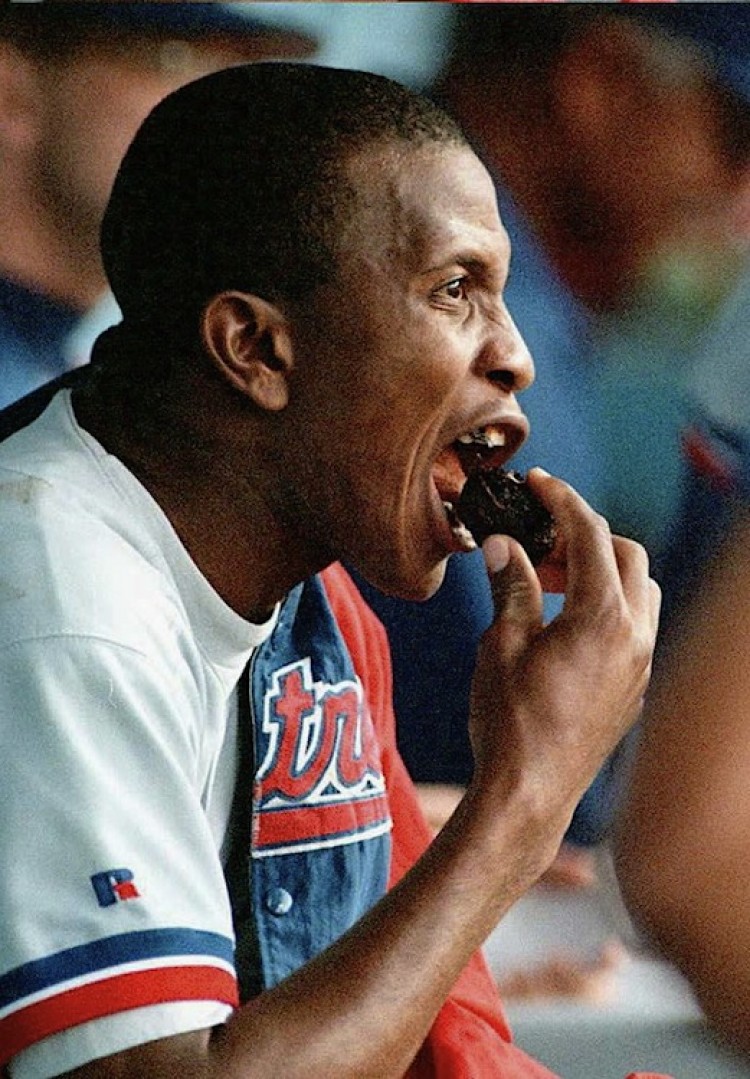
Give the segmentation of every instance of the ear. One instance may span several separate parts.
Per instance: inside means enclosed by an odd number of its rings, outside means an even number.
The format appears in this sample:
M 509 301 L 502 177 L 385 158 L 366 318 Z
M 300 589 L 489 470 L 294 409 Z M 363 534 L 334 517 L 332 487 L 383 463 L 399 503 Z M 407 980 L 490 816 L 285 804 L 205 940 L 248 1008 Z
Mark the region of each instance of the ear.
M 227 291 L 214 296 L 202 311 L 201 330 L 203 344 L 215 367 L 234 387 L 265 411 L 281 411 L 289 401 L 289 380 L 293 367 L 293 352 L 287 319 L 278 307 L 254 295 L 237 291 Z
M 30 147 L 37 137 L 36 106 L 40 89 L 33 61 L 8 42 L 0 40 L 0 145 L 6 153 L 22 151 Z

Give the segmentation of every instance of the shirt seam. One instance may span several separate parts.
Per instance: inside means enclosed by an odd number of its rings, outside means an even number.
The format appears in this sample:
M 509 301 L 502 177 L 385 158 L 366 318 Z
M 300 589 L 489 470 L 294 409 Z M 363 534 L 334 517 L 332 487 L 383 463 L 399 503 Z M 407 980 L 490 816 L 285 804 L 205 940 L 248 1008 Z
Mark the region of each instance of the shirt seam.
M 34 634 L 26 635 L 0 645 L 0 652 L 6 652 L 15 647 L 31 643 L 38 643 L 56 640 L 75 640 L 83 642 L 99 642 L 135 654 L 148 661 L 149 657 L 146 651 L 128 643 L 116 640 L 103 635 L 61 631 L 59 632 Z

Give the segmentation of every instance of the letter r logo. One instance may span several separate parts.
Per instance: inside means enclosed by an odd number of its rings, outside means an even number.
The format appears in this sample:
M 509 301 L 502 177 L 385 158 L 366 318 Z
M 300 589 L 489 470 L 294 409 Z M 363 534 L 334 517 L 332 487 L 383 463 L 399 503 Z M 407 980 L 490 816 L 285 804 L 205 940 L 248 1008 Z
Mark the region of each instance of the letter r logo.
M 140 894 L 133 880 L 133 872 L 126 868 L 116 868 L 92 875 L 90 879 L 100 907 L 106 907 L 122 901 L 138 898 Z

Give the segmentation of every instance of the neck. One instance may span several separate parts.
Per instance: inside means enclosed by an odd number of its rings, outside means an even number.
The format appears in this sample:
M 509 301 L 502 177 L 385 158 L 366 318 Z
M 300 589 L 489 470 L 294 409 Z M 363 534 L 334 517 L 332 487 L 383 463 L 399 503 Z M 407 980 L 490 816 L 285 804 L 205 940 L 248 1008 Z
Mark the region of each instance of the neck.
M 80 423 L 112 454 L 118 457 L 150 493 L 170 521 L 197 567 L 225 602 L 242 617 L 260 623 L 296 584 L 323 568 L 331 560 L 321 553 L 317 558 L 289 521 L 290 514 L 282 509 L 284 502 L 283 484 L 276 479 L 284 473 L 276 454 L 264 453 L 258 441 L 247 437 L 241 450 L 233 442 L 232 430 L 247 426 L 246 416 L 240 425 L 214 405 L 204 383 L 183 397 L 194 402 L 198 393 L 203 402 L 202 415 L 211 415 L 210 435 L 190 420 L 195 410 L 189 407 L 166 423 L 163 417 L 139 416 L 135 423 L 132 412 L 120 397 L 110 403 L 105 395 L 90 389 L 74 397 L 75 411 Z
M 85 313 L 106 290 L 106 281 L 100 259 L 97 230 L 85 232 L 76 230 L 68 223 L 55 221 L 42 204 L 30 194 L 27 188 L 8 177 L 0 180 L 0 271 L 20 284 Z

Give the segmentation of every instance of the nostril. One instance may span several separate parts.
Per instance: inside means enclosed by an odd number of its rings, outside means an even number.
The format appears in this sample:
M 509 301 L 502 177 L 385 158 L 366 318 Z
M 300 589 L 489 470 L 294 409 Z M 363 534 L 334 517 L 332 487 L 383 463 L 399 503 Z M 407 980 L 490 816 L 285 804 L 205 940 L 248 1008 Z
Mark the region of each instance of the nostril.
M 495 369 L 487 372 L 487 377 L 492 383 L 496 384 L 509 391 L 513 391 L 516 387 L 518 381 L 516 376 L 511 370 Z

